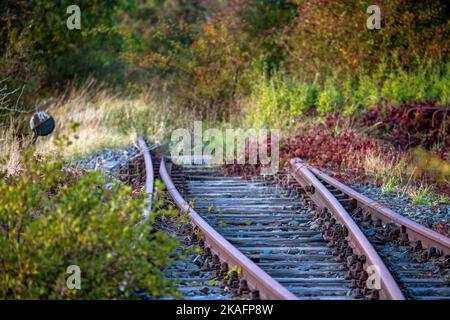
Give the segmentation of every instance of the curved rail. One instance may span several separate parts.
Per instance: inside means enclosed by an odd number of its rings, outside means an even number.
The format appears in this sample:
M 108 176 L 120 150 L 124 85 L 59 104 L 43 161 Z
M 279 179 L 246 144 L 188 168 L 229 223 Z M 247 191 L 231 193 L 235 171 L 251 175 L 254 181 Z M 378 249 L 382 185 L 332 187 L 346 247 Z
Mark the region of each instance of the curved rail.
M 149 149 L 144 139 L 139 135 L 138 141 L 140 149 L 144 157 L 145 166 L 146 170 L 146 178 L 145 191 L 148 196 L 145 200 L 145 206 L 143 211 L 143 215 L 147 218 L 152 208 L 152 204 L 154 185 L 154 177 L 153 166 L 151 157 Z
M 405 227 L 410 241 L 420 240 L 423 246 L 428 248 L 433 247 L 443 252 L 444 256 L 450 254 L 450 238 L 436 232 L 426 227 L 399 214 L 377 202 L 352 189 L 317 169 L 306 165 L 316 176 L 357 201 L 359 207 L 363 207 L 369 211 L 371 215 L 382 220 L 383 223 L 387 223 L 392 222 Z
M 298 298 L 286 289 L 278 282 L 271 277 L 253 262 L 237 249 L 205 221 L 182 197 L 173 183 L 166 165 L 166 159 L 162 158 L 159 172 L 162 180 L 165 184 L 168 191 L 177 205 L 180 211 L 188 213 L 194 225 L 198 227 L 203 232 L 205 239 L 205 243 L 210 247 L 211 251 L 218 255 L 222 261 L 227 262 L 230 267 L 240 267 L 243 275 L 246 279 L 250 288 L 259 290 L 262 299 L 277 300 L 294 300 Z
M 361 255 L 366 255 L 365 269 L 372 265 L 377 267 L 380 277 L 381 283 L 380 296 L 385 299 L 396 300 L 405 300 L 404 296 L 395 280 L 374 248 L 348 213 L 338 201 L 312 173 L 304 162 L 296 158 L 291 160 L 289 164 L 291 173 L 295 180 L 307 190 L 309 195 L 319 207 L 326 208 L 332 212 L 337 221 L 347 228 L 348 232 L 347 241 L 354 246 L 354 251 Z

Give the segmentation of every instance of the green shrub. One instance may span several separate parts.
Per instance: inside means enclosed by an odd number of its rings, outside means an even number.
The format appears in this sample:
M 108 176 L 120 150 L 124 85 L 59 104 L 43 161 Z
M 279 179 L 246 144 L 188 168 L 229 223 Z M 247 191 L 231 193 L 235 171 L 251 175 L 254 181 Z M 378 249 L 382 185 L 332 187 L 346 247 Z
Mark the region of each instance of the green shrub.
M 106 187 L 106 181 L 97 173 L 75 173 L 64 168 L 61 160 L 36 159 L 26 155 L 23 159 L 23 170 L 19 175 L 3 178 L 0 183 L 0 297 L 4 299 L 95 299 L 132 298 L 134 289 L 143 290 L 154 296 L 175 294 L 172 288 L 160 271 L 172 261 L 172 255 L 177 245 L 176 241 L 165 234 L 154 230 L 155 219 L 164 211 L 153 212 L 147 222 L 142 219 L 143 202 L 141 198 L 132 199 L 130 188 L 118 183 L 113 183 L 110 187 Z M 81 271 L 81 290 L 69 289 L 66 285 L 67 275 L 66 270 L 69 265 L 78 265 Z
M 293 118 L 307 113 L 312 107 L 316 107 L 319 115 L 324 115 L 338 111 L 347 116 L 353 115 L 357 110 L 363 110 L 383 102 L 399 105 L 406 101 L 415 101 L 438 100 L 443 106 L 450 101 L 449 95 L 450 89 L 449 63 L 434 64 L 430 61 L 417 63 L 417 69 L 413 71 L 407 71 L 399 66 L 389 71 L 386 63 L 379 64 L 374 72 L 356 74 L 343 78 L 338 74 L 328 77 L 322 85 L 317 79 L 311 82 L 280 71 L 274 73 L 270 78 L 265 74 L 256 78 L 251 90 L 251 104 L 247 111 L 250 124 L 259 126 L 288 125 Z
M 297 80 L 291 77 L 285 75 L 281 72 L 277 72 L 270 79 L 265 75 L 259 77 L 252 87 L 251 101 L 253 106 L 248 111 L 247 115 L 251 120 L 252 125 L 262 126 L 287 125 L 295 117 L 306 113 L 316 104 L 318 93 L 318 88 L 316 83 L 309 83 Z
M 231 19 L 218 16 L 205 23 L 202 30 L 197 39 L 187 51 L 172 62 L 173 69 L 177 71 L 177 75 L 173 80 L 173 85 L 176 89 L 174 94 L 177 104 L 181 106 L 186 106 L 198 113 L 205 118 L 210 118 L 220 120 L 228 120 L 231 114 L 239 112 L 238 97 L 246 91 L 246 71 L 251 64 L 251 57 L 248 51 L 248 45 L 245 35 L 240 34 L 238 28 Z
M 405 102 L 412 101 L 439 100 L 444 106 L 449 100 L 450 79 L 449 70 L 449 63 L 444 63 L 433 65 L 431 61 L 428 61 L 419 63 L 417 69 L 409 72 L 400 67 L 398 67 L 390 72 L 383 83 L 381 90 L 382 97 L 387 101 L 398 105 Z
M 439 101 L 441 105 L 446 105 L 450 104 L 450 62 L 446 62 L 448 63 L 435 66 L 431 69 L 428 75 L 428 80 L 429 86 L 427 90 L 427 99 L 435 99 Z
M 291 116 L 295 116 L 297 115 L 306 113 L 312 107 L 316 104 L 317 99 L 318 95 L 318 91 L 315 83 L 310 84 L 303 82 L 298 83 L 291 83 L 292 88 L 291 103 Z
M 344 101 L 344 108 L 343 113 L 347 116 L 351 115 L 359 108 L 366 106 L 370 106 L 374 105 L 379 102 L 380 98 L 380 89 L 377 80 L 367 75 L 363 75 L 355 81 L 351 77 L 347 77 L 342 86 L 342 93 Z
M 326 81 L 323 90 L 319 94 L 317 104 L 317 109 L 319 113 L 323 115 L 327 113 L 338 111 L 342 104 L 343 103 L 341 94 L 335 84 L 334 78 L 329 77 Z

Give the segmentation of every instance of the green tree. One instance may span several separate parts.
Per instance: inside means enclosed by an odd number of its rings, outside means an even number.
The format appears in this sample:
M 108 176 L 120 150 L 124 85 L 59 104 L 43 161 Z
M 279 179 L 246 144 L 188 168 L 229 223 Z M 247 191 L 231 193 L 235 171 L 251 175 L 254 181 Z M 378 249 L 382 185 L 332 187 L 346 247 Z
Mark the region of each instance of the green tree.
M 296 18 L 298 11 L 297 5 L 293 1 L 287 0 L 249 0 L 246 6 L 240 12 L 240 16 L 243 22 L 244 31 L 248 33 L 250 37 L 254 41 L 258 48 L 261 56 L 264 60 L 265 66 L 269 72 L 280 67 L 281 63 L 287 58 L 287 53 L 283 45 L 279 40 L 280 36 L 291 24 Z
M 313 79 L 318 72 L 324 79 L 328 76 L 337 72 L 355 75 L 360 71 L 370 72 L 375 70 L 378 64 L 397 54 L 401 65 L 411 69 L 417 67 L 417 61 L 428 57 L 436 61 L 447 59 L 450 35 L 448 25 L 448 1 L 436 1 L 420 0 L 416 1 L 400 0 L 381 0 L 377 2 L 381 10 L 381 30 L 369 30 L 366 26 L 366 22 L 369 15 L 366 11 L 367 7 L 374 3 L 364 0 L 329 1 L 315 0 L 295 0 L 298 6 L 298 14 L 295 24 L 284 33 L 284 41 L 289 49 L 290 55 L 286 66 L 293 72 L 302 72 Z
M 68 30 L 66 23 L 69 16 L 65 10 L 74 2 L 69 0 L 56 1 L 45 0 L 19 1 L 7 0 L 0 3 L 2 29 L 0 34 L 4 40 L 3 44 L 0 48 L 0 55 L 4 58 L 4 62 L 0 65 L 2 72 L 8 76 L 13 76 L 24 82 L 29 81 L 29 73 L 37 73 L 45 84 L 61 82 L 76 77 L 81 77 L 89 75 L 104 76 L 117 68 L 119 60 L 115 59 L 126 47 L 127 42 L 120 30 L 117 21 L 117 15 L 122 11 L 134 10 L 136 1 L 114 0 L 81 0 L 76 3 L 81 8 L 81 30 Z

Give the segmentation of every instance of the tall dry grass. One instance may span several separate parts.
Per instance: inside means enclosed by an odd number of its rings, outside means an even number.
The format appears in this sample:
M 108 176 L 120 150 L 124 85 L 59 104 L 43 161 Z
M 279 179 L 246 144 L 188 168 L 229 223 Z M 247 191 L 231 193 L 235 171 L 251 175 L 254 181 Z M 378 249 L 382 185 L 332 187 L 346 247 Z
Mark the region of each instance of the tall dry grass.
M 406 164 L 406 160 L 398 155 L 400 154 L 394 152 L 390 153 L 382 153 L 378 150 L 373 150 L 368 152 L 363 161 L 362 165 L 367 176 L 372 178 L 378 182 L 384 178 L 393 176 L 397 177 L 401 177 L 405 174 Z
M 417 149 L 410 152 L 398 153 L 382 153 L 375 151 L 367 154 L 362 164 L 366 174 L 371 180 L 379 182 L 383 191 L 388 192 L 396 192 L 408 196 L 412 199 L 413 203 L 434 205 L 444 203 L 449 203 L 450 199 L 449 195 L 450 165 L 447 161 L 441 159 L 431 152 L 427 152 L 421 149 Z M 422 199 L 428 199 L 426 202 Z
M 47 137 L 40 137 L 36 144 L 36 154 L 50 154 L 56 151 L 55 139 L 64 135 L 71 139 L 72 144 L 62 148 L 63 155 L 68 161 L 80 158 L 104 148 L 117 148 L 134 144 L 138 134 L 143 134 L 152 142 L 168 142 L 171 132 L 176 128 L 192 126 L 194 117 L 186 110 L 180 109 L 171 103 L 170 99 L 162 97 L 150 90 L 136 96 L 119 95 L 91 80 L 81 86 L 69 85 L 66 92 L 57 97 L 39 102 L 56 120 L 57 125 L 53 134 Z M 0 156 L 2 169 L 11 174 L 18 169 L 20 156 L 20 143 L 18 137 L 17 123 L 13 123 L 8 127 L 0 128 Z M 73 132 L 73 122 L 78 124 L 77 130 Z M 27 121 L 25 117 L 20 121 Z M 22 145 L 27 146 L 28 142 Z
M 21 144 L 16 134 L 17 134 L 15 127 L 12 125 L 4 129 L 0 129 L 0 172 L 5 172 L 10 175 L 15 173 L 19 170 L 20 158 L 20 154 Z

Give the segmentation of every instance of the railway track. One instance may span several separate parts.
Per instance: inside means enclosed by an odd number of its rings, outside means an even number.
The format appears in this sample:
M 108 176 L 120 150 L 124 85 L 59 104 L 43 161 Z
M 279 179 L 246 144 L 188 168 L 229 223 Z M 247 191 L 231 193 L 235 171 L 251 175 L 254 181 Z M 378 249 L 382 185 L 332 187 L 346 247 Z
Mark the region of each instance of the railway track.
M 165 224 L 164 231 L 176 236 L 181 243 L 185 242 L 187 246 L 181 246 L 176 250 L 179 257 L 176 262 L 165 270 L 166 275 L 173 283 L 179 292 L 181 297 L 185 299 L 196 300 L 227 300 L 232 297 L 213 281 L 214 277 L 213 270 L 202 268 L 204 260 L 199 254 L 196 249 L 196 243 L 186 243 L 184 235 L 179 233 L 176 223 Z M 141 153 L 129 161 L 129 167 L 123 169 L 124 182 L 135 186 L 135 189 L 139 189 L 143 186 L 147 195 L 143 215 L 147 218 L 151 210 L 153 197 L 155 178 L 159 175 L 160 159 L 155 159 L 151 156 L 149 148 L 144 140 L 140 137 L 138 142 Z M 143 292 L 137 294 L 144 299 L 153 299 Z
M 407 299 L 425 300 L 440 299 L 450 299 L 450 239 L 398 214 L 393 211 L 355 191 L 320 171 L 310 166 L 298 159 L 292 159 L 287 168 L 285 177 L 281 183 L 288 187 L 299 185 L 304 191 L 304 196 L 312 199 L 317 207 L 316 218 L 325 233 L 325 237 L 331 245 L 338 247 L 345 243 L 340 237 L 335 235 L 336 222 L 341 226 L 351 243 L 352 251 L 357 255 L 346 259 L 351 261 L 364 254 L 365 262 L 363 266 L 376 265 L 381 268 L 381 274 L 382 288 L 380 292 L 384 298 L 394 298 L 382 290 L 394 284 L 386 281 L 390 278 L 394 280 L 403 295 Z M 355 236 L 352 231 L 354 227 L 358 228 L 375 250 L 381 261 L 375 262 L 376 258 L 364 249 L 358 241 L 352 241 Z M 329 205 L 326 193 L 331 194 L 348 214 L 349 219 L 336 213 Z M 351 268 L 345 276 L 352 280 L 352 286 L 358 285 L 358 277 Z M 345 249 L 339 252 L 339 258 L 346 256 Z M 357 292 L 359 297 L 364 289 L 359 286 Z M 385 272 L 389 272 L 391 276 L 387 278 Z
M 208 273 L 202 281 L 209 277 L 218 280 L 221 288 L 227 288 L 230 297 L 241 296 L 256 299 L 333 299 L 337 300 L 358 299 L 450 299 L 449 255 L 450 239 L 399 215 L 349 188 L 298 159 L 293 159 L 286 167 L 284 171 L 270 180 L 255 178 L 250 181 L 237 177 L 222 177 L 219 169 L 205 166 L 175 166 L 166 157 L 154 165 L 154 176 L 159 175 L 180 211 L 189 214 L 192 223 L 183 228 L 185 240 L 199 246 L 203 251 L 200 269 Z

